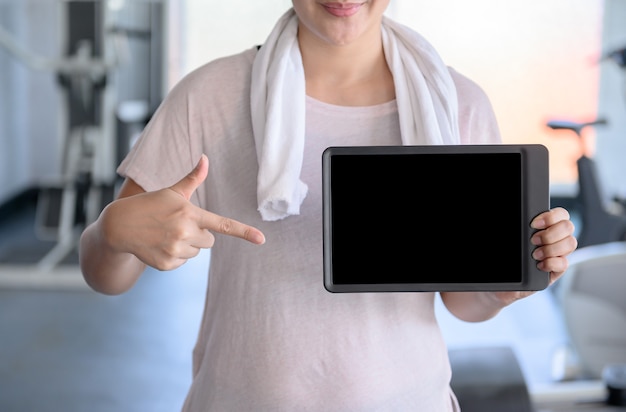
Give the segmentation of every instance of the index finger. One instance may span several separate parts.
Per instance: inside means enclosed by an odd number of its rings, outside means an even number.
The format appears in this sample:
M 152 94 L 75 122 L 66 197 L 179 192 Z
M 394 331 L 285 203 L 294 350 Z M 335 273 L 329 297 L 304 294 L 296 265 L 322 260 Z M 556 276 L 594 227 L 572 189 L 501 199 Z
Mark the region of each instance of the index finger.
M 255 244 L 259 244 L 260 245 L 265 243 L 265 236 L 260 230 L 252 226 L 248 225 L 227 217 L 221 216 L 202 209 L 199 224 L 201 228 L 215 232 L 243 239 Z

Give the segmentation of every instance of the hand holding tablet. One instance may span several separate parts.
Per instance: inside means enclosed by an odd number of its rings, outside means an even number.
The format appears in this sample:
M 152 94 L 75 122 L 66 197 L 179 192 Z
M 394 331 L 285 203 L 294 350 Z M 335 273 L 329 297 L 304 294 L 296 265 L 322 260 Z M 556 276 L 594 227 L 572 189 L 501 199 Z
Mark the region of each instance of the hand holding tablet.
M 534 247 L 530 242 L 533 231 L 529 224 L 536 215 L 549 209 L 549 190 L 548 151 L 543 145 L 524 145 L 397 146 L 359 147 L 330 147 L 323 153 L 324 285 L 330 292 L 376 292 L 513 290 L 520 291 L 545 289 L 550 275 L 537 269 L 532 254 Z

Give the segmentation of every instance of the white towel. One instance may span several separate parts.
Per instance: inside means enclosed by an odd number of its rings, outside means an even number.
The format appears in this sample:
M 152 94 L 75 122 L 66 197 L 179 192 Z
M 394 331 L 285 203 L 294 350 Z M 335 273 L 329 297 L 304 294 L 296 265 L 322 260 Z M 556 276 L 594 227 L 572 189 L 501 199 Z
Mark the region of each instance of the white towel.
M 299 214 L 300 206 L 307 193 L 307 186 L 300 179 L 305 137 L 305 77 L 297 37 L 298 18 L 291 8 L 279 20 L 258 53 L 253 64 L 251 90 L 252 123 L 259 166 L 257 181 L 258 209 L 264 221 L 272 221 Z M 458 104 L 455 86 L 448 69 L 434 48 L 417 32 L 384 16 L 382 26 L 382 38 L 385 55 L 394 79 L 402 140 L 403 145 L 425 145 L 460 144 L 458 125 Z

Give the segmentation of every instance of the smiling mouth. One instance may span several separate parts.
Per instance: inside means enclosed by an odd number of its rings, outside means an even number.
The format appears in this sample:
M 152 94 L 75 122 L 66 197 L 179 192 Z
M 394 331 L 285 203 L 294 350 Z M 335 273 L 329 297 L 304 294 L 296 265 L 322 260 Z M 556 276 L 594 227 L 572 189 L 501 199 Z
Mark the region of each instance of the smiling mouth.
M 334 16 L 339 17 L 349 17 L 357 13 L 362 5 L 362 3 L 326 3 L 322 5 L 326 10 L 326 11 Z

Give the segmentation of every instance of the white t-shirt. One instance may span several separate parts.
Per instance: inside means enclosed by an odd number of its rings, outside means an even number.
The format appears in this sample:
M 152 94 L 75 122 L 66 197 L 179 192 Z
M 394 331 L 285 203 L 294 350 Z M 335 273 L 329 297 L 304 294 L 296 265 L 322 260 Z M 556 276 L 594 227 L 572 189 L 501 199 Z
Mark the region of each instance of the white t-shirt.
M 211 255 L 206 304 L 193 359 L 193 382 L 183 408 L 184 412 L 211 411 L 288 411 L 343 412 L 398 411 L 443 412 L 459 409 L 449 385 L 451 375 L 447 349 L 434 315 L 434 293 L 397 293 L 331 294 L 324 289 L 322 267 L 322 222 L 321 155 L 325 147 L 340 145 L 384 145 L 401 144 L 396 101 L 369 107 L 340 107 L 307 98 L 305 151 L 301 179 L 310 187 L 299 214 L 276 222 L 263 222 L 257 210 L 256 179 L 258 168 L 250 117 L 250 72 L 256 49 L 250 49 L 240 54 L 216 60 L 192 72 L 171 91 L 118 171 L 151 192 L 173 184 L 192 170 L 203 152 L 209 156 L 209 175 L 191 200 L 205 209 L 260 228 L 267 238 L 262 246 L 218 234 Z M 499 143 L 500 138 L 493 110 L 482 89 L 466 78 L 451 70 L 458 89 L 462 143 Z M 376 225 L 389 224 L 389 218 L 371 217 L 371 238 L 353 240 L 365 258 L 376 253 L 377 243 L 386 241 L 377 237 Z M 434 176 L 414 176 L 418 179 Z

